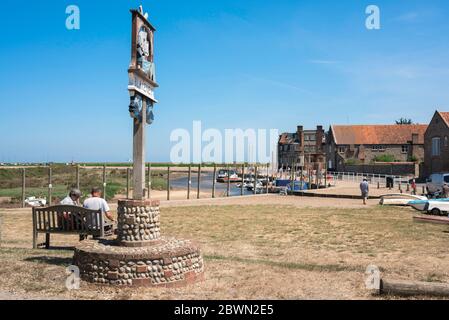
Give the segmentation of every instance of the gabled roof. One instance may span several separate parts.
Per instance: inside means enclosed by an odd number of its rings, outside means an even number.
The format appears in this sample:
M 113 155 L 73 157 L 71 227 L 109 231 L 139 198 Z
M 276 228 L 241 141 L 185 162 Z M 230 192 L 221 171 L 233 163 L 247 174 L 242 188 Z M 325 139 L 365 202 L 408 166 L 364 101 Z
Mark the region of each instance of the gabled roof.
M 424 144 L 424 135 L 428 126 L 426 125 L 416 124 L 418 125 L 341 125 L 343 126 L 337 125 L 331 126 L 331 130 L 337 145 L 380 145 L 384 144 L 389 145 L 399 145 L 408 144 L 408 142 L 412 140 L 412 134 L 418 134 L 418 144 Z
M 445 122 L 448 127 L 449 127 L 449 112 L 440 112 L 438 111 L 439 114 Z

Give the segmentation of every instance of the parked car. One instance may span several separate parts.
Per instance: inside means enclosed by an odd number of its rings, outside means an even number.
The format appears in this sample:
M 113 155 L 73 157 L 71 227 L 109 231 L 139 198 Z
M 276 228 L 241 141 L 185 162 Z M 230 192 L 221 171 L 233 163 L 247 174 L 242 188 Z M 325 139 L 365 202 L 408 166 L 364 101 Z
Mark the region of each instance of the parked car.
M 449 184 L 449 173 L 439 173 L 437 174 L 433 174 L 427 179 L 426 184 L 427 188 L 427 192 L 430 194 L 438 193 L 442 193 L 444 183 Z

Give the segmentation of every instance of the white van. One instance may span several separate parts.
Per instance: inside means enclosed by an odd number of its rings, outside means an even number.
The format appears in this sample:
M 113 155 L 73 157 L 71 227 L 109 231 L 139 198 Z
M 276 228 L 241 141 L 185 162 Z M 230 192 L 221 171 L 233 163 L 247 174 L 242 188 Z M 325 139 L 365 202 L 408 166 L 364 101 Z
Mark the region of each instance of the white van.
M 449 184 L 449 173 L 439 173 L 437 174 L 432 174 L 427 180 L 427 190 L 429 194 L 433 194 L 439 192 L 440 194 L 443 190 L 443 185 L 445 184 Z

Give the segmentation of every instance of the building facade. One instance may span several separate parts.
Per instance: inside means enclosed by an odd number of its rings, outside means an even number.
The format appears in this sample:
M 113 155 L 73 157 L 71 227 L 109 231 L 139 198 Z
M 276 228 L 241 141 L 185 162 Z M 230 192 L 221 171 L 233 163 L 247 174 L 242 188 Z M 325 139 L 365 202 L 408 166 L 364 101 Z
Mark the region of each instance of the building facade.
M 424 134 L 428 125 L 350 125 L 346 126 L 332 125 L 327 136 L 326 149 L 327 165 L 330 170 L 341 171 L 345 171 L 346 165 L 354 165 L 371 164 L 377 162 L 414 162 L 419 163 L 424 161 Z
M 278 162 L 279 168 L 288 168 L 294 166 L 304 169 L 318 170 L 325 168 L 326 161 L 325 144 L 326 140 L 323 126 L 319 126 L 314 130 L 304 130 L 304 126 L 298 126 L 296 133 L 283 133 L 280 137 L 278 144 Z
M 424 177 L 436 173 L 449 172 L 449 112 L 437 112 L 434 115 L 425 134 L 425 158 L 423 172 Z

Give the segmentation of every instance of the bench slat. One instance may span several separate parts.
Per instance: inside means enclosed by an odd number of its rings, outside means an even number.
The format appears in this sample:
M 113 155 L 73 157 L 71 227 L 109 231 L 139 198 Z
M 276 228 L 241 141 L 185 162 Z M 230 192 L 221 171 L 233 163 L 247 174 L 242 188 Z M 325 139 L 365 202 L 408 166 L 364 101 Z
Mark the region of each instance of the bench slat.
M 47 231 L 51 231 L 51 212 L 49 211 L 47 211 L 46 214 L 47 215 L 46 228 Z
M 45 230 L 46 228 L 46 212 L 42 212 L 42 230 Z
M 53 229 L 57 229 L 58 227 L 57 222 L 56 224 L 55 219 L 58 213 L 56 212 L 52 212 L 52 217 Z

